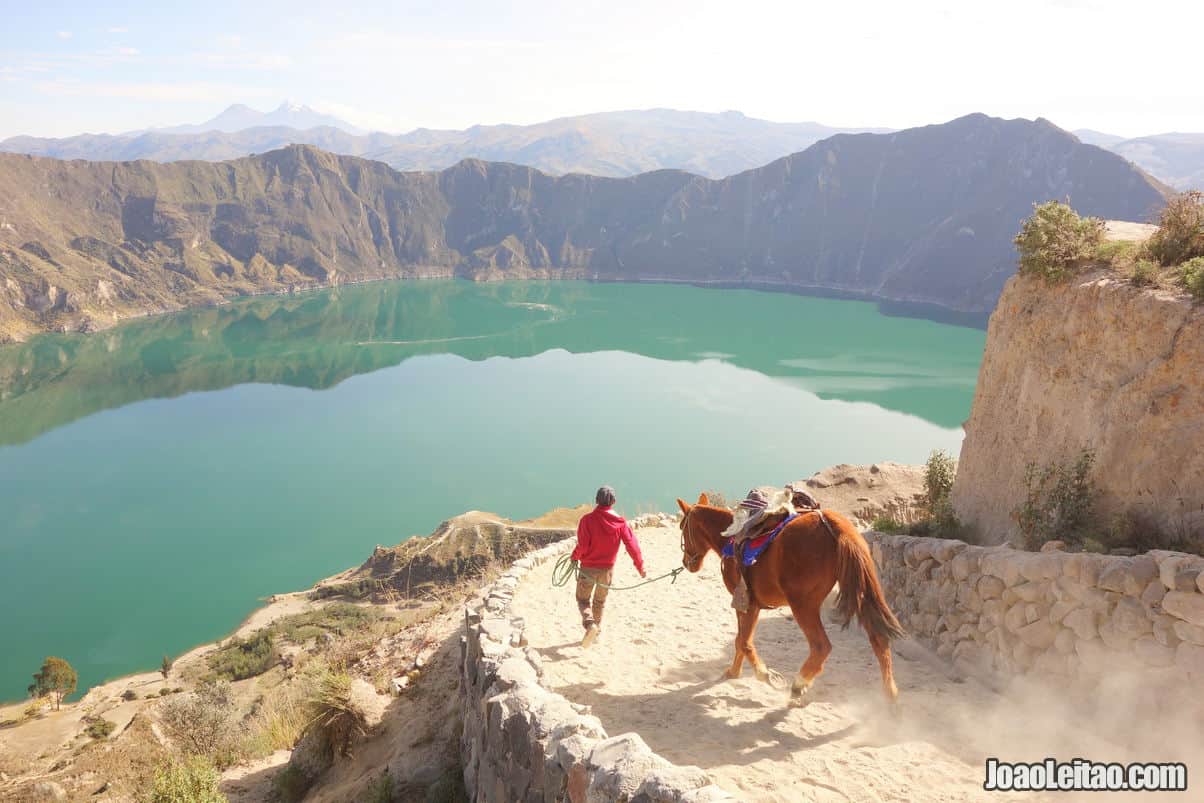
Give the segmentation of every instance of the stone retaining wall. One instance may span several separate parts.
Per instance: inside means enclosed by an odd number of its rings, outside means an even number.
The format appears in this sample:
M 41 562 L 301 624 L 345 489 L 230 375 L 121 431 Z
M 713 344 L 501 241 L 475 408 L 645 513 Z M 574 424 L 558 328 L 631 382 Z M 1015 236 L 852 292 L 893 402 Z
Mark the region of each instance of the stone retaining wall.
M 461 701 L 464 718 L 460 750 L 469 797 L 481 803 L 529 803 L 626 801 L 630 803 L 699 803 L 735 800 L 717 786 L 698 767 L 677 767 L 651 751 L 637 734 L 631 733 L 610 737 L 586 706 L 576 704 L 540 686 L 541 658 L 524 638 L 524 622 L 511 614 L 511 600 L 520 579 L 539 563 L 567 554 L 576 541 L 569 539 L 545 547 L 515 562 L 499 580 L 466 605 L 464 632 L 461 638 Z
M 1005 547 L 977 547 L 959 541 L 867 533 L 890 604 L 908 631 L 967 674 L 1037 674 L 1089 684 L 1121 670 L 1138 671 L 1145 685 L 1172 706 L 1195 700 L 1204 676 L 1204 557 L 1156 550 L 1134 557 L 1059 552 L 1028 553 Z M 1164 693 L 1182 687 L 1186 696 Z

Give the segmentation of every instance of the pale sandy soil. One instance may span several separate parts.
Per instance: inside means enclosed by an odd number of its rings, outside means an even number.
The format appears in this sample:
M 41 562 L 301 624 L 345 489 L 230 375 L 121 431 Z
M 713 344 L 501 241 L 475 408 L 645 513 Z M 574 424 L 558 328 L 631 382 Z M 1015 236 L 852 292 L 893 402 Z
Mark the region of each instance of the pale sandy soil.
M 1028 697 L 1014 689 L 1007 697 L 973 680 L 957 682 L 935 656 L 911 640 L 896 643 L 894 672 L 901 692 L 902 716 L 896 721 L 887 714 L 875 659 L 859 627 L 843 631 L 825 619 L 834 650 L 806 708 L 787 708 L 787 692 L 756 681 L 748 667 L 739 681 L 717 681 L 730 660 L 736 623 L 713 555 L 698 575 L 683 574 L 674 585 L 664 581 L 633 591 L 611 591 L 601 638 L 587 651 L 580 649 L 581 627 L 569 587 L 552 588 L 550 563 L 536 569 L 520 586 L 514 602 L 515 614 L 526 618 L 528 639 L 544 658 L 544 684 L 574 701 L 590 705 L 611 735 L 636 730 L 656 752 L 677 764 L 703 766 L 722 787 L 748 801 L 964 801 L 1002 798 L 982 791 L 985 756 L 1031 762 L 1049 755 L 1110 760 L 1121 755 L 1073 720 L 1073 712 L 1047 694 Z M 785 611 L 765 611 L 755 641 L 768 666 L 792 677 L 807 655 L 805 639 Z M 651 577 L 681 564 L 678 529 L 637 529 Z M 619 554 L 615 585 L 639 581 L 625 554 Z M 1164 752 L 1137 756 L 1145 760 L 1169 760 Z M 1015 792 L 1001 797 L 1026 800 Z
M 1110 240 L 1123 240 L 1144 241 L 1157 230 L 1157 226 L 1152 224 L 1110 220 L 1105 222 L 1106 227 L 1105 232 L 1106 238 Z

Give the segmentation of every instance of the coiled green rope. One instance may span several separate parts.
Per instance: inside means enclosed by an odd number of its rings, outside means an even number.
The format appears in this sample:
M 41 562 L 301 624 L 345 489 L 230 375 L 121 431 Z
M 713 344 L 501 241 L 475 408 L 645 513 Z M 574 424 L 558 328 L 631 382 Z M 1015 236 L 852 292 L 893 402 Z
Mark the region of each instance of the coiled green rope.
M 567 585 L 570 581 L 574 581 L 579 577 L 581 570 L 578 561 L 572 560 L 569 554 L 561 557 L 553 567 L 552 578 L 553 587 L 561 587 Z M 628 586 L 617 586 L 599 582 L 598 585 L 608 589 L 617 591 L 632 590 L 666 578 L 671 577 L 671 584 L 675 583 L 678 575 L 685 570 L 685 567 L 678 567 L 657 577 L 645 579 L 639 583 Z

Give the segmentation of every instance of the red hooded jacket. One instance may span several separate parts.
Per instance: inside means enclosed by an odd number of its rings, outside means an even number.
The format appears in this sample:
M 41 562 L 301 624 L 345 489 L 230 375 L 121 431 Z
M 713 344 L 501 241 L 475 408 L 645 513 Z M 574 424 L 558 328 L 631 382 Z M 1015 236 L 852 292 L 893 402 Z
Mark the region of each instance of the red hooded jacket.
M 570 559 L 580 561 L 582 567 L 593 569 L 608 569 L 614 566 L 618 553 L 620 542 L 624 545 L 637 570 L 642 573 L 644 568 L 642 554 L 637 540 L 625 519 L 607 506 L 598 506 L 591 512 L 582 517 L 577 528 L 578 543 Z

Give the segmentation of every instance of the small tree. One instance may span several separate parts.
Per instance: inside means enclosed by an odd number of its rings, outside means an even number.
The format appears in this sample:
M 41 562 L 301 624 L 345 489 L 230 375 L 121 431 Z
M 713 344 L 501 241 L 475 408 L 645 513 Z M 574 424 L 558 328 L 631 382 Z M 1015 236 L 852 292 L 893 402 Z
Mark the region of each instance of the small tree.
M 1025 220 L 1014 242 L 1019 253 L 1019 269 L 1022 274 L 1040 276 L 1051 282 L 1060 281 L 1069 277 L 1072 272 L 1092 260 L 1103 239 L 1105 224 L 1099 218 L 1081 217 L 1068 205 L 1055 200 L 1042 204 L 1034 204 L 1034 214 Z
M 164 655 L 162 661 L 160 670 L 162 675 L 165 680 L 167 679 L 174 663 L 172 661 L 168 656 Z
M 62 699 L 76 690 L 78 679 L 77 671 L 65 660 L 54 656 L 46 658 L 39 672 L 33 675 L 34 681 L 28 688 L 28 692 L 35 698 L 51 696 L 54 702 L 56 710 L 60 708 Z
M 925 464 L 924 478 L 925 488 L 924 503 L 929 515 L 928 520 L 919 527 L 920 533 L 950 538 L 960 537 L 964 535 L 960 522 L 953 509 L 951 494 L 956 473 L 957 461 L 945 450 L 933 450 Z

